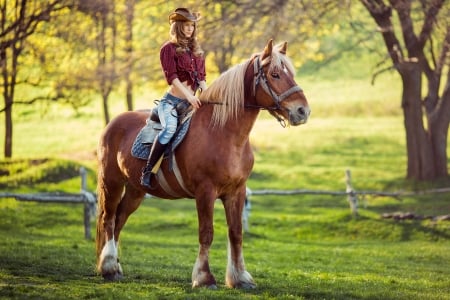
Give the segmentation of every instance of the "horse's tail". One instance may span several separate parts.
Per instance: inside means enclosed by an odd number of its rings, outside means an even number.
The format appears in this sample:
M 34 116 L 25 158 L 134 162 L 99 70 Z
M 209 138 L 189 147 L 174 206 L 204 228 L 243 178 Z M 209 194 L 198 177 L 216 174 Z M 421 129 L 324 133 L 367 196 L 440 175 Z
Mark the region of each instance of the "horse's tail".
M 97 270 L 99 271 L 100 256 L 104 246 L 106 242 L 105 213 L 105 209 L 108 205 L 106 196 L 108 187 L 106 175 L 107 175 L 108 155 L 110 147 L 108 147 L 108 132 L 112 131 L 108 127 L 105 130 L 99 141 L 97 152 L 98 169 L 97 174 L 97 211 L 96 234 L 96 252 Z
M 99 263 L 100 255 L 105 243 L 105 232 L 103 222 L 104 209 L 104 205 L 105 199 L 103 191 L 101 189 L 103 179 L 100 174 L 101 172 L 99 171 L 98 179 L 97 204 L 97 211 L 96 234 L 96 250 L 97 266 L 97 270 L 99 267 Z

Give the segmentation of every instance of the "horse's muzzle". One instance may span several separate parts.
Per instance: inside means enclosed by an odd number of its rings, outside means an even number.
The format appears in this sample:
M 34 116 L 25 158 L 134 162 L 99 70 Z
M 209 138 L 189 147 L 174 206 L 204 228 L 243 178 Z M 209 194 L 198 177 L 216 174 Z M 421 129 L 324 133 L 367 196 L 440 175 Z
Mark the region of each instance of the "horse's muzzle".
M 305 106 L 301 105 L 297 107 L 289 110 L 289 123 L 294 126 L 305 124 L 307 121 L 311 112 L 309 106 Z

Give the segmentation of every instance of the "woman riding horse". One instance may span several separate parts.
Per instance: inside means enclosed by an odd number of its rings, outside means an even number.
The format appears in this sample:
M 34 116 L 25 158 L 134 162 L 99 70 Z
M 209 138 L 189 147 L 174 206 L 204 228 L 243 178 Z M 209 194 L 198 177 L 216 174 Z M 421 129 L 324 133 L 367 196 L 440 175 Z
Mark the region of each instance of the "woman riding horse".
M 174 12 L 169 15 L 169 21 L 171 25 L 170 32 L 171 39 L 163 45 L 160 51 L 160 58 L 162 69 L 169 86 L 168 90 L 161 100 L 158 106 L 158 114 L 162 127 L 162 129 L 156 137 L 154 141 L 145 167 L 141 179 L 141 184 L 150 188 L 152 179 L 158 168 L 154 168 L 176 131 L 178 119 L 177 111 L 175 108 L 179 103 L 186 100 L 191 104 L 194 109 L 198 109 L 201 103 L 196 94 L 197 89 L 206 90 L 205 75 L 206 77 L 204 53 L 196 39 L 196 23 L 200 18 L 198 13 L 194 14 L 185 8 L 177 8 Z
M 252 276 L 246 270 L 242 248 L 243 239 L 242 214 L 246 193 L 246 182 L 252 170 L 254 159 L 249 139 L 249 135 L 261 109 L 266 109 L 283 125 L 287 122 L 294 126 L 306 123 L 310 113 L 307 100 L 302 90 L 295 81 L 295 70 L 286 55 L 287 42 L 275 47 L 270 40 L 262 52 L 254 55 L 246 61 L 231 68 L 216 79 L 200 96 L 200 100 L 205 103 L 193 114 L 187 134 L 170 158 L 163 160 L 151 189 L 140 184 L 140 171 L 146 162 L 130 154 L 132 146 L 139 132 L 144 126 L 149 116 L 148 112 L 124 112 L 109 123 L 100 139 L 98 150 L 98 211 L 96 245 L 97 253 L 97 268 L 105 279 L 112 280 L 120 279 L 124 274 L 118 257 L 118 244 L 121 231 L 129 217 L 139 206 L 147 192 L 159 198 L 174 199 L 186 198 L 195 199 L 199 226 L 198 232 L 199 246 L 197 258 L 192 271 L 192 287 L 216 287 L 216 280 L 209 267 L 209 252 L 213 239 L 213 215 L 216 198 L 223 202 L 228 230 L 228 258 L 225 281 L 227 286 L 238 288 L 251 288 L 255 286 Z M 207 102 L 220 103 L 211 105 Z

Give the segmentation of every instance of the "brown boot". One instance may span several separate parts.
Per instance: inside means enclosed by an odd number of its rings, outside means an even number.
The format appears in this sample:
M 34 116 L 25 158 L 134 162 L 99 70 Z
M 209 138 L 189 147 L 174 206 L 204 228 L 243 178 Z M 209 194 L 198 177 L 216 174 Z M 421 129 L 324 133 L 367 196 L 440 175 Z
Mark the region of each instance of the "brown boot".
M 156 170 L 154 174 L 152 171 L 153 168 L 164 153 L 166 147 L 166 143 L 164 145 L 159 142 L 157 136 L 153 144 L 149 155 L 148 160 L 146 165 L 142 171 L 141 182 L 142 185 L 147 187 L 151 189 L 155 188 L 151 186 L 151 183 L 152 179 L 156 173 Z

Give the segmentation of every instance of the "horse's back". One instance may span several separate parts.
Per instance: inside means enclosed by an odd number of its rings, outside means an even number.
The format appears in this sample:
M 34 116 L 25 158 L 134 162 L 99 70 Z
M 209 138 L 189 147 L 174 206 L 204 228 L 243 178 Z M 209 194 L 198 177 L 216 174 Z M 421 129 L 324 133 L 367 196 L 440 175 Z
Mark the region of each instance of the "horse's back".
M 106 126 L 100 139 L 100 146 L 105 146 L 111 143 L 116 140 L 121 139 L 125 136 L 137 131 L 144 126 L 147 119 L 149 115 L 149 111 L 128 111 L 123 113 L 122 113 L 110 121 L 107 126 Z
M 105 128 L 100 138 L 97 153 L 98 158 L 100 162 L 113 158 L 117 154 L 126 148 L 130 148 L 138 132 L 144 125 L 149 115 L 149 111 L 128 111 L 123 113 L 122 113 L 110 121 L 108 125 Z
M 143 110 L 141 111 L 130 111 L 124 112 L 120 114 L 109 122 L 104 131 L 104 135 L 112 132 L 120 131 L 124 131 L 135 128 L 141 128 L 145 123 L 151 111 Z

